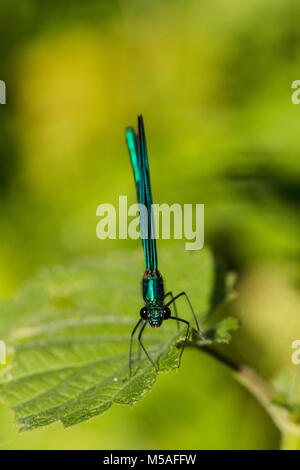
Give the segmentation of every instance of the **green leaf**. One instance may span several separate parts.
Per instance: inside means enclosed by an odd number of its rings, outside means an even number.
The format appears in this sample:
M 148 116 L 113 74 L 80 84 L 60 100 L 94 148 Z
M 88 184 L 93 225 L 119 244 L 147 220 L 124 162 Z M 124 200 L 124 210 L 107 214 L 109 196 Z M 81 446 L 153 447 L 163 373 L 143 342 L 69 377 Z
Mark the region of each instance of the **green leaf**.
M 239 322 L 236 318 L 229 316 L 224 319 L 220 322 L 215 325 L 205 332 L 205 339 L 211 342 L 222 343 L 228 344 L 231 339 L 231 332 L 237 330 L 239 326 Z
M 13 302 L 0 305 L 0 338 L 4 339 L 12 356 L 7 366 L 0 373 L 0 395 L 3 401 L 15 410 L 17 423 L 22 431 L 47 425 L 60 420 L 66 427 L 90 419 L 108 410 L 112 404 L 133 405 L 154 386 L 156 378 L 155 370 L 143 355 L 139 361 L 137 345 L 134 351 L 133 377 L 128 378 L 128 359 L 130 334 L 139 317 L 139 311 L 143 303 L 141 292 L 141 279 L 143 272 L 143 260 L 140 252 L 112 253 L 102 257 L 79 259 L 64 267 L 58 266 L 42 270 L 35 280 L 25 284 Z M 214 281 L 214 264 L 210 251 L 204 250 L 194 253 L 186 252 L 179 246 L 160 251 L 160 268 L 165 277 L 166 291 L 172 289 L 174 294 L 184 290 L 188 293 L 199 318 L 209 310 Z M 176 322 L 168 321 L 159 329 L 147 328 L 142 339 L 152 358 L 156 361 L 160 373 L 177 369 L 180 349 L 176 346 L 182 343 L 185 329 L 178 333 Z M 233 327 L 232 320 L 227 319 L 215 329 L 215 341 L 228 341 L 228 330 Z M 181 298 L 177 304 L 179 315 L 193 322 L 185 299 Z

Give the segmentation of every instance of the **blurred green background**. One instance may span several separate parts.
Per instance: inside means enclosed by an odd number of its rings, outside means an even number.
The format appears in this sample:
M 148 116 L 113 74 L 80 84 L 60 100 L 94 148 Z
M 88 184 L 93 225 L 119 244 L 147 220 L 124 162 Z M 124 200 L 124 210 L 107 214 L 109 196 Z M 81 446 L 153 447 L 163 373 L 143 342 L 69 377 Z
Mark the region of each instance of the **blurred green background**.
M 135 190 L 124 138 L 124 126 L 136 124 L 136 115 L 143 112 L 147 134 L 155 202 L 205 203 L 205 242 L 227 266 L 238 273 L 238 298 L 230 310 L 241 318 L 243 326 L 235 336 L 233 348 L 267 380 L 287 368 L 295 372 L 297 368 L 291 364 L 291 342 L 300 338 L 300 249 L 300 158 L 299 107 L 291 103 L 291 83 L 299 78 L 300 36 L 299 24 L 300 4 L 292 0 L 250 0 L 245 3 L 234 0 L 157 0 L 139 2 L 135 0 L 71 0 L 67 2 L 28 0 L 2 1 L 0 8 L 0 78 L 7 84 L 7 104 L 0 106 L 0 295 L 3 299 L 11 297 L 22 282 L 32 276 L 40 266 L 63 262 L 79 255 L 123 248 L 136 248 L 136 241 L 101 241 L 96 238 L 96 207 L 102 203 L 117 203 L 119 195 L 126 195 L 135 203 Z M 0 405 L 0 447 L 18 449 L 110 449 L 117 448 L 238 449 L 242 448 L 271 449 L 280 447 L 280 435 L 266 413 L 248 393 L 234 381 L 228 371 L 212 359 L 196 352 L 187 351 L 180 372 L 160 377 L 153 391 L 132 409 L 116 406 L 99 418 L 66 431 L 59 424 L 46 429 L 18 435 L 13 424 L 13 414 Z M 172 241 L 160 241 L 160 246 L 167 246 Z M 141 303 L 137 298 L 137 313 Z

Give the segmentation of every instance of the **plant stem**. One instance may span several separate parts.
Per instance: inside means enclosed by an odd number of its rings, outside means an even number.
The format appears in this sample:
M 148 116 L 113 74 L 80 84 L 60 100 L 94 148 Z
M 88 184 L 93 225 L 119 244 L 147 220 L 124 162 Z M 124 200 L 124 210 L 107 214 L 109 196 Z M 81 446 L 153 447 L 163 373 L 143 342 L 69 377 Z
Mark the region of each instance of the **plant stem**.
M 228 357 L 213 346 L 202 342 L 202 341 L 193 340 L 189 341 L 188 345 L 204 352 L 221 362 L 232 370 L 236 379 L 253 395 L 269 414 L 275 424 L 281 432 L 283 437 L 283 443 L 285 438 L 288 442 L 292 442 L 292 435 L 295 443 L 297 439 L 298 445 L 300 444 L 300 427 L 291 420 L 287 410 L 272 403 L 273 390 L 252 368 L 236 361 Z

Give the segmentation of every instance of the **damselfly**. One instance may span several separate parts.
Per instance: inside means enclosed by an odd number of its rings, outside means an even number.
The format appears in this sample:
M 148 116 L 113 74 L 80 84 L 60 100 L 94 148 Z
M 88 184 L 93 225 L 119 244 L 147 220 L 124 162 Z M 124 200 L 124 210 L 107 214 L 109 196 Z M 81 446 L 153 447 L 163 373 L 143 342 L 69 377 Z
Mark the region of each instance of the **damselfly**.
M 144 252 L 145 264 L 145 270 L 142 283 L 142 291 L 145 304 L 140 311 L 140 318 L 132 332 L 130 341 L 129 364 L 129 374 L 131 377 L 132 371 L 132 353 L 133 337 L 140 326 L 138 340 L 140 345 L 148 359 L 157 371 L 157 368 L 144 346 L 142 342 L 142 336 L 146 326 L 148 324 L 152 327 L 161 327 L 163 320 L 171 319 L 188 325 L 179 357 L 178 367 L 179 367 L 182 355 L 188 336 L 190 328 L 190 323 L 186 320 L 178 317 L 176 305 L 175 301 L 181 296 L 185 297 L 194 318 L 198 331 L 199 327 L 197 319 L 189 298 L 185 292 L 181 292 L 174 297 L 171 291 L 165 293 L 163 279 L 158 267 L 156 244 L 153 218 L 152 203 L 152 195 L 145 135 L 143 120 L 142 116 L 138 116 L 138 133 L 131 127 L 126 128 L 126 140 L 133 169 L 140 215 L 140 230 Z M 170 305 L 174 303 L 174 310 L 175 316 L 171 315 Z M 168 297 L 172 299 L 166 302 Z

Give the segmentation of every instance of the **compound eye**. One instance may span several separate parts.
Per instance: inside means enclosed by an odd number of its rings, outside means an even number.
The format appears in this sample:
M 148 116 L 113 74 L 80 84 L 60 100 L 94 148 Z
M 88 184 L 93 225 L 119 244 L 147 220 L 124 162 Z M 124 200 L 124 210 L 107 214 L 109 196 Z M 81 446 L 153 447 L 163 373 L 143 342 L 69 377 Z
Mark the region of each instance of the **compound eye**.
M 142 309 L 141 307 L 140 314 L 141 318 L 145 320 L 147 320 L 148 316 L 148 313 L 146 308 L 144 306 Z
M 163 312 L 163 316 L 165 320 L 170 318 L 171 314 L 171 311 L 169 307 L 164 307 Z

